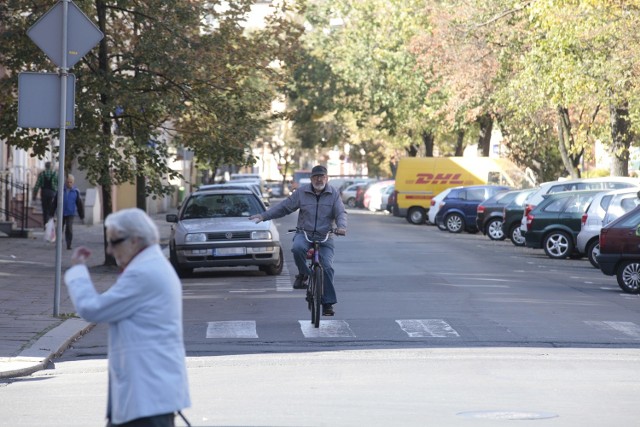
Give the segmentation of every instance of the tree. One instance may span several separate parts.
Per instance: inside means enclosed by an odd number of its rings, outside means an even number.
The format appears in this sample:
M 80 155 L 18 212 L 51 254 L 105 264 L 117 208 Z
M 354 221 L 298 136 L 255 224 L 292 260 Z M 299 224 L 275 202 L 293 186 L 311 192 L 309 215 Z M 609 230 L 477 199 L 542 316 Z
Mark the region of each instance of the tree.
M 295 46 L 302 29 L 290 19 L 291 10 L 287 2 L 281 2 L 275 17 L 267 21 L 265 29 L 247 33 L 242 25 L 253 0 L 239 0 L 221 7 L 222 2 L 186 2 L 178 0 L 81 0 L 76 3 L 98 26 L 106 37 L 72 70 L 77 76 L 76 103 L 76 129 L 67 133 L 67 153 L 69 160 L 75 159 L 91 180 L 102 186 L 104 217 L 112 211 L 111 187 L 144 176 L 147 194 L 161 194 L 172 191 L 166 180 L 178 174 L 168 166 L 174 144 L 180 144 L 193 150 L 200 161 L 207 163 L 251 164 L 250 143 L 268 123 L 270 106 L 276 88 L 283 85 L 282 65 L 295 58 Z M 35 0 L 27 3 L 17 0 L 8 0 L 0 6 L 3 16 L 1 61 L 14 73 L 0 85 L 1 103 L 9 106 L 0 119 L 0 136 L 13 145 L 32 150 L 35 155 L 42 156 L 48 148 L 48 140 L 58 135 L 56 130 L 34 131 L 16 128 L 16 108 L 15 101 L 17 71 L 53 69 L 40 51 L 26 36 L 26 30 L 50 7 L 49 0 Z M 271 65 L 278 60 L 282 63 L 280 69 Z

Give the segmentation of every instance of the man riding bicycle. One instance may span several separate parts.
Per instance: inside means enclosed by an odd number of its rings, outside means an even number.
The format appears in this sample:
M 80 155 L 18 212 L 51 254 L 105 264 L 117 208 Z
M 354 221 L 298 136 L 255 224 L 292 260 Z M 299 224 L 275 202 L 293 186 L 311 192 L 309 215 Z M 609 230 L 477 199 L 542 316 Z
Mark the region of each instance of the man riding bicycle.
M 328 185 L 328 177 L 326 167 L 319 165 L 312 168 L 311 184 L 301 186 L 286 199 L 261 214 L 254 215 L 249 218 L 258 222 L 280 218 L 299 210 L 297 225 L 298 232 L 294 235 L 292 251 L 298 271 L 293 287 L 297 289 L 305 289 L 307 279 L 311 273 L 306 262 L 306 255 L 311 245 L 300 230 L 305 230 L 311 238 L 322 238 L 333 229 L 337 235 L 346 235 L 347 215 L 338 190 Z M 329 238 L 326 242 L 320 244 L 320 255 L 324 273 L 323 315 L 332 317 L 335 313 L 333 307 L 337 300 L 333 282 L 334 271 L 332 266 L 334 254 L 334 246 L 333 239 Z

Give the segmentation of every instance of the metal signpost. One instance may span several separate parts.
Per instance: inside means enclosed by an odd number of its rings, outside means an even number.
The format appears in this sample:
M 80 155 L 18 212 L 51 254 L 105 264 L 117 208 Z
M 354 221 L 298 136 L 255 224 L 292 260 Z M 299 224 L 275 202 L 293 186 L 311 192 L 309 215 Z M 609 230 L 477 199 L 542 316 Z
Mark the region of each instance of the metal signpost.
M 51 120 L 44 120 L 59 112 L 58 122 L 60 137 L 57 207 L 56 254 L 56 267 L 53 315 L 57 317 L 59 313 L 61 278 L 63 199 L 66 177 L 64 168 L 65 154 L 66 128 L 73 128 L 75 82 L 75 78 L 72 74 L 71 85 L 68 84 L 69 76 L 68 69 L 74 65 L 105 36 L 71 0 L 61 0 L 28 30 L 27 34 L 59 68 L 59 85 L 50 83 L 50 73 L 29 73 L 37 76 L 27 76 L 19 75 L 19 105 L 18 126 L 23 127 L 51 127 Z M 55 107 L 55 101 L 44 114 L 38 104 L 43 105 L 42 100 L 46 95 L 42 91 L 54 91 L 59 86 L 59 110 L 50 111 Z

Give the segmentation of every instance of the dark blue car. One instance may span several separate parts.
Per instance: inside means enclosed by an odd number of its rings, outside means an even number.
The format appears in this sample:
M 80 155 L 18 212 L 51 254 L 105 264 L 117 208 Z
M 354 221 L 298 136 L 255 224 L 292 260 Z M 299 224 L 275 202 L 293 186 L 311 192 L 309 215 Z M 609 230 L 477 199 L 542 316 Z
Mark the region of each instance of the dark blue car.
M 505 186 L 487 185 L 479 185 L 454 188 L 440 203 L 440 208 L 435 218 L 436 224 L 453 233 L 459 233 L 464 230 L 471 232 L 476 232 L 477 228 L 476 224 L 477 208 L 480 203 L 500 192 L 508 191 L 511 188 Z

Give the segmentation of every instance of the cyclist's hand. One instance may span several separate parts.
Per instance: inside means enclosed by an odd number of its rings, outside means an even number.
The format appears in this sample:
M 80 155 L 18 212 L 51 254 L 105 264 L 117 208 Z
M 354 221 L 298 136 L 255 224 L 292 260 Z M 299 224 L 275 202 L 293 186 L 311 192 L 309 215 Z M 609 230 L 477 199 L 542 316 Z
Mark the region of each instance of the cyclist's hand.
M 263 220 L 263 218 L 261 214 L 257 214 L 250 216 L 249 219 L 250 220 L 254 221 L 256 223 L 262 222 Z
M 341 236 L 345 236 L 346 234 L 346 229 L 342 228 L 337 228 L 334 233 L 335 234 Z

